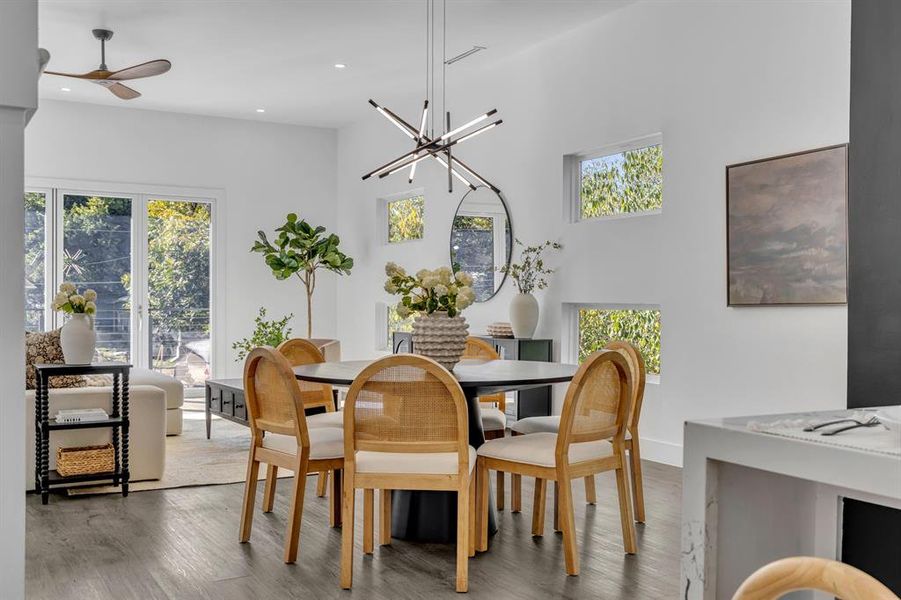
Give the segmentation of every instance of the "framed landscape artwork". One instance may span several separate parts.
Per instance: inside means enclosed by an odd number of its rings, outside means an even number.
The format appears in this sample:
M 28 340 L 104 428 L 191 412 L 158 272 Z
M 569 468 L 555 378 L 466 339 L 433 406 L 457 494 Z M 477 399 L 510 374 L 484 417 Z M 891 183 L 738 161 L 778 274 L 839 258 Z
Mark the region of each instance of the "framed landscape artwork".
M 728 306 L 736 306 L 843 304 L 847 302 L 847 233 L 848 155 L 846 144 L 727 166 L 727 250 Z

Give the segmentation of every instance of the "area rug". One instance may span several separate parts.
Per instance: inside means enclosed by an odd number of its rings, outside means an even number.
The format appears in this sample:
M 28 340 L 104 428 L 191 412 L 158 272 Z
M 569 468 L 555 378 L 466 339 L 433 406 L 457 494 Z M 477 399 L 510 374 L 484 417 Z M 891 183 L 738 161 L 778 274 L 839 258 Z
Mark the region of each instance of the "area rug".
M 166 463 L 163 478 L 159 480 L 130 482 L 128 492 L 134 492 L 182 487 L 230 484 L 245 481 L 250 434 L 250 428 L 216 417 L 212 420 L 211 439 L 207 440 L 205 432 L 205 415 L 202 402 L 185 402 L 182 435 L 166 437 Z M 71 488 L 67 490 L 69 496 L 120 493 L 120 488 L 110 485 Z M 293 476 L 290 471 L 282 469 L 279 473 L 280 478 Z M 265 478 L 265 466 L 260 470 L 260 479 Z

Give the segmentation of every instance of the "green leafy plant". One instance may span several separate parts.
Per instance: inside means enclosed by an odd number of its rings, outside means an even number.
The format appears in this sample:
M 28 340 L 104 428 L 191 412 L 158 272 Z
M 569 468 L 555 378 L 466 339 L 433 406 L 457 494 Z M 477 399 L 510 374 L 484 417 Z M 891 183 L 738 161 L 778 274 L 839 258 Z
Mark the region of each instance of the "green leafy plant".
M 307 304 L 307 337 L 312 339 L 312 298 L 316 285 L 316 275 L 319 268 L 339 274 L 348 274 L 353 267 L 354 261 L 338 249 L 340 238 L 334 234 L 326 234 L 326 229 L 321 226 L 313 227 L 304 220 L 298 220 L 296 213 L 287 214 L 286 222 L 275 230 L 277 234 L 272 244 L 262 230 L 258 232 L 259 240 L 255 242 L 251 250 L 263 254 L 265 261 L 277 279 L 282 281 L 296 275 L 305 285 Z
M 238 341 L 232 344 L 232 349 L 237 351 L 237 357 L 236 362 L 242 361 L 255 348 L 262 346 L 269 346 L 276 347 L 284 341 L 290 338 L 292 330 L 288 325 L 289 321 L 294 317 L 293 313 L 285 316 L 281 319 L 266 320 L 267 309 L 261 307 L 255 321 L 255 327 L 251 336 Z
M 446 312 L 449 317 L 453 317 L 472 304 L 475 299 L 475 294 L 472 288 L 472 277 L 467 273 L 459 271 L 455 274 L 450 267 L 441 267 L 433 271 L 422 269 L 413 276 L 406 273 L 404 269 L 390 261 L 385 268 L 387 279 L 384 288 L 388 293 L 400 295 L 402 299 L 395 309 L 399 318 L 404 319 L 415 313 L 431 314 L 435 312 Z
M 579 310 L 579 361 L 581 362 L 593 352 L 602 348 L 612 340 L 624 340 L 632 343 L 640 350 L 645 362 L 648 374 L 660 375 L 661 311 L 656 309 L 604 309 L 584 308 Z
M 654 145 L 600 158 L 584 161 L 581 166 L 580 183 L 581 218 L 589 218 L 654 210 L 662 207 L 663 168 L 663 154 L 661 145 Z
M 525 246 L 519 239 L 515 239 L 516 244 L 525 248 L 520 252 L 519 262 L 512 262 L 499 268 L 499 271 L 508 275 L 513 279 L 520 293 L 531 293 L 534 289 L 542 290 L 548 286 L 546 276 L 552 274 L 555 270 L 545 266 L 542 255 L 549 248 L 556 250 L 562 249 L 562 245 L 558 242 L 549 240 L 536 246 Z

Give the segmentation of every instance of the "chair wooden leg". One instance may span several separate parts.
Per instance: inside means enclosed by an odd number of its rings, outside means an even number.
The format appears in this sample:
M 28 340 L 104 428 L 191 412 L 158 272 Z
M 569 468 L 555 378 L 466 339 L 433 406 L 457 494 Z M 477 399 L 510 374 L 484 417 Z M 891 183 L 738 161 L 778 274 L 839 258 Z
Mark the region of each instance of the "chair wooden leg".
M 643 482 L 640 452 L 637 438 L 633 437 L 629 451 L 631 467 L 630 471 L 632 487 L 635 519 L 638 523 L 645 523 L 645 506 L 643 494 Z
M 296 562 L 302 518 L 308 458 L 302 454 L 298 459 L 294 473 L 292 499 L 286 535 L 284 558 L 284 562 L 289 564 Z
M 571 480 L 564 474 L 559 474 L 559 491 L 560 517 L 563 535 L 564 556 L 566 573 L 569 575 L 579 575 L 579 559 L 577 550 L 574 521 L 571 485 Z
M 469 522 L 468 551 L 468 556 L 471 557 L 475 556 L 476 539 L 477 505 L 476 507 L 477 489 L 477 473 L 472 473 L 470 478 L 469 499 Z
M 267 514 L 273 510 L 278 472 L 278 468 L 276 465 L 268 464 L 264 489 L 262 511 Z
M 373 554 L 374 503 L 374 489 L 364 489 L 363 521 L 364 533 L 363 550 L 365 554 Z
M 255 446 L 252 445 L 249 454 L 244 497 L 240 524 L 239 541 L 244 542 L 249 541 L 252 528 L 253 512 L 260 464 L 255 458 Z
M 468 592 L 469 528 L 469 513 L 470 501 L 469 496 L 470 486 L 469 482 L 465 482 L 458 488 L 457 509 L 457 530 L 456 553 L 456 592 Z
M 628 486 L 626 482 L 625 465 L 624 461 L 620 467 L 616 469 L 616 480 L 624 545 L 624 549 L 627 554 L 635 554 L 637 550 L 631 500 Z
M 342 523 L 342 517 L 341 513 L 343 500 L 342 493 L 343 478 L 341 470 L 336 470 L 332 472 L 331 483 L 331 488 L 328 499 L 329 503 L 329 523 L 330 527 L 341 527 Z
M 352 474 L 345 470 L 343 486 L 342 534 L 341 567 L 340 584 L 342 589 L 352 589 L 353 563 L 354 525 L 355 493 Z
M 596 483 L 594 475 L 589 475 L 584 478 L 585 489 L 586 497 L 586 502 L 591 505 L 595 505 L 597 501 L 596 494 Z
M 501 471 L 496 471 L 496 505 L 498 511 L 503 511 L 505 508 L 505 496 L 504 473 Z
M 326 493 L 329 476 L 329 471 L 324 471 L 319 473 L 317 483 L 317 497 L 321 498 L 325 497 Z
M 476 549 L 481 552 L 487 551 L 488 547 L 487 538 L 488 522 L 489 494 L 488 470 L 482 458 L 477 460 L 477 484 L 478 496 L 477 519 L 478 539 Z
M 392 491 L 387 489 L 380 490 L 380 499 L 379 503 L 380 511 L 379 536 L 379 545 L 390 545 L 392 537 L 391 532 Z
M 562 531 L 561 524 L 559 507 L 560 503 L 559 497 L 560 493 L 560 483 L 554 480 L 553 493 L 553 523 L 554 531 L 558 532 Z
M 517 513 L 521 512 L 522 499 L 522 490 L 521 475 L 517 474 L 511 474 L 511 512 Z
M 532 536 L 543 536 L 544 528 L 546 493 L 546 480 L 542 479 L 535 479 L 535 485 L 533 499 Z

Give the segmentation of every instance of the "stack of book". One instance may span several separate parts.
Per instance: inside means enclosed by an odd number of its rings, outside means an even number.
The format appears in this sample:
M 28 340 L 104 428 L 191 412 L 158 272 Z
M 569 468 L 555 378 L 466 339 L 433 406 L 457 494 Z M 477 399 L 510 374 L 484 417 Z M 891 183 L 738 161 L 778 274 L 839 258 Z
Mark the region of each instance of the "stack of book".
M 78 408 L 74 409 L 60 409 L 55 418 L 58 423 L 73 423 L 97 421 L 107 420 L 109 418 L 108 414 L 104 409 L 98 408 Z
M 509 322 L 496 322 L 489 325 L 487 329 L 488 334 L 493 337 L 506 338 L 512 338 L 513 336 L 512 328 Z

